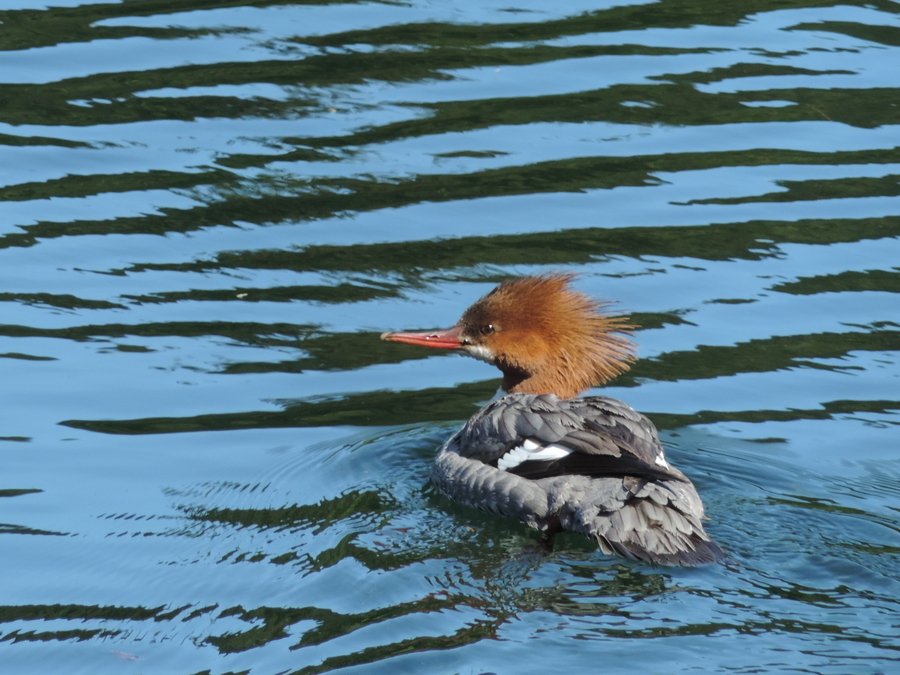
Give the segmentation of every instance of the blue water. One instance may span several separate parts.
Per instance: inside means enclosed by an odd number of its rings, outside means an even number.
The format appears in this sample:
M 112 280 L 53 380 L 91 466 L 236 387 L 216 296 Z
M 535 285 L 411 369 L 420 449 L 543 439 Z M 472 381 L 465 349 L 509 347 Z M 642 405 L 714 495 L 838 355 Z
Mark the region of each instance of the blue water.
M 0 530 L 0 672 L 177 675 L 356 673 L 816 673 L 835 675 L 900 673 L 900 7 L 898 3 L 508 1 L 231 3 L 201 0 L 108 2 L 8 0 L 0 10 Z M 449 327 L 469 304 L 506 277 L 553 271 L 576 272 L 578 288 L 633 316 L 642 360 L 603 390 L 648 414 L 658 424 L 670 458 L 695 481 L 711 518 L 707 529 L 731 555 L 727 564 L 693 569 L 660 568 L 603 556 L 586 539 L 563 535 L 549 556 L 536 552 L 539 534 L 519 524 L 449 503 L 432 492 L 426 479 L 436 448 L 497 389 L 498 374 L 480 361 L 378 341 L 382 331 Z

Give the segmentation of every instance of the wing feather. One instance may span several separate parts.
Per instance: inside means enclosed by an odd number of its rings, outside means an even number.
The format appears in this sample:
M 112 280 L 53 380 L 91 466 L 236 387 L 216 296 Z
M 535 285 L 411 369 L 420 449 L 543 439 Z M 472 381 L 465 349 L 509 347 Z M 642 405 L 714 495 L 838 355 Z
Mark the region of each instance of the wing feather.
M 500 467 L 532 480 L 558 476 L 577 475 L 592 477 L 633 477 L 652 480 L 687 480 L 681 472 L 668 466 L 654 426 L 648 419 L 620 401 L 604 397 L 562 400 L 553 395 L 512 394 L 504 397 L 487 406 L 468 422 L 460 433 L 460 451 L 466 456 L 496 467 L 504 456 L 530 442 L 543 446 L 556 445 L 573 451 L 568 456 L 551 460 L 527 458 L 520 454 L 503 462 Z

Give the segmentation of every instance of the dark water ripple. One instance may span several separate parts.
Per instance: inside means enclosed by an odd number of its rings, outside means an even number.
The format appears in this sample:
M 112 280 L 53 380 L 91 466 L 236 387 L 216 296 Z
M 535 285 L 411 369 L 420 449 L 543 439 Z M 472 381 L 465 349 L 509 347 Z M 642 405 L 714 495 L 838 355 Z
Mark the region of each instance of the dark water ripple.
M 896 2 L 529 2 L 287 2 L 15 0 L 0 8 L 0 371 L 2 380 L 0 528 L 8 554 L 1 557 L 0 664 L 15 673 L 419 673 L 594 672 L 675 672 L 873 674 L 900 669 L 900 525 L 900 295 L 900 14 Z M 434 449 L 497 388 L 485 364 L 378 341 L 384 329 L 443 327 L 501 278 L 551 270 L 576 271 L 584 291 L 613 300 L 638 323 L 643 360 L 606 390 L 654 417 L 675 461 L 696 481 L 712 518 L 710 530 L 732 556 L 726 565 L 694 570 L 662 569 L 606 558 L 576 536 L 562 536 L 549 557 L 537 553 L 535 532 L 439 499 L 426 482 Z

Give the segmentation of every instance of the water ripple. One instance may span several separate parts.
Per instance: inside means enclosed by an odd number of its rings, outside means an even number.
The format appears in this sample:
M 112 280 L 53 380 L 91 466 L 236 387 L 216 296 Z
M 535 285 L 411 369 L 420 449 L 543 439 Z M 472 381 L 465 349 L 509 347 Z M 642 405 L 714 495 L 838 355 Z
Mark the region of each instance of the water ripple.
M 897 669 L 898 496 L 900 157 L 896 70 L 900 31 L 895 3 L 715 3 L 699 1 L 453 2 L 121 3 L 17 0 L 0 11 L 0 366 L 3 382 L 1 533 L 13 545 L 1 561 L 0 658 L 12 672 L 120 672 L 124 664 L 146 673 L 495 672 L 595 668 L 601 649 L 605 671 L 886 673 Z M 551 270 L 577 272 L 579 289 L 613 301 L 637 323 L 643 359 L 604 390 L 652 415 L 674 459 L 697 484 L 729 561 L 713 568 L 665 570 L 603 557 L 583 538 L 562 535 L 548 556 L 524 526 L 449 503 L 427 485 L 434 450 L 498 387 L 496 373 L 482 363 L 379 341 L 382 330 L 444 327 L 502 278 Z

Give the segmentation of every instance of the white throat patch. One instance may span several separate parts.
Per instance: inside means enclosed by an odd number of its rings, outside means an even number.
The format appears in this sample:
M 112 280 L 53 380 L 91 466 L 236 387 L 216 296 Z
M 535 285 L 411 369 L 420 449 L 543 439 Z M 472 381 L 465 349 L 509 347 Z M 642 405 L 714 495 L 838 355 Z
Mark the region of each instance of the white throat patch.
M 492 365 L 494 364 L 494 355 L 492 351 L 483 345 L 465 345 L 463 348 L 467 355 Z

